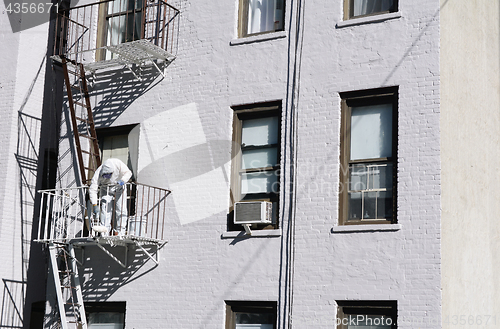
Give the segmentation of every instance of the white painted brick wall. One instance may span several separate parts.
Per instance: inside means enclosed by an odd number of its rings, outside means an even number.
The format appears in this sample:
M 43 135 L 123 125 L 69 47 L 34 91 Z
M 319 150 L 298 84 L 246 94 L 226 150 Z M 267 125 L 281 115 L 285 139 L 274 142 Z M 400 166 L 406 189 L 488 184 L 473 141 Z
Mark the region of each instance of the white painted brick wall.
M 0 22 L 0 33 L 2 45 L 2 59 L 4 64 L 0 69 L 0 88 L 2 120 L 1 126 L 0 165 L 3 169 L 0 175 L 2 186 L 2 220 L 0 224 L 0 233 L 5 234 L 2 241 L 6 241 L 10 236 L 20 241 L 19 232 L 21 223 L 19 211 L 21 206 L 19 202 L 19 167 L 14 154 L 20 152 L 18 144 L 18 112 L 40 118 L 41 114 L 41 104 L 44 87 L 44 63 L 45 59 L 47 26 L 42 26 L 13 34 L 6 14 L 3 3 L 0 8 L 2 15 Z M 16 255 L 10 255 L 5 260 L 11 261 L 20 257 Z M 5 266 L 11 270 L 15 266 Z M 35 138 L 39 136 L 31 136 Z
M 38 152 L 40 132 L 39 120 L 41 116 L 43 95 L 46 86 L 44 79 L 46 55 L 47 24 L 13 34 L 3 2 L 0 6 L 0 35 L 2 64 L 0 70 L 0 111 L 2 115 L 0 126 L 0 190 L 0 250 L 0 275 L 4 297 L 2 303 L 1 326 L 18 326 L 23 319 L 19 317 L 16 311 L 23 312 L 26 287 L 25 283 L 30 251 L 31 225 L 33 213 L 33 196 L 36 192 L 34 186 L 36 182 L 36 171 L 30 171 L 24 160 L 17 161 L 16 156 L 28 157 L 36 162 L 33 149 L 27 150 L 28 138 L 34 144 L 34 152 Z M 23 120 L 28 125 L 25 130 L 19 123 L 19 113 L 23 114 Z
M 438 0 L 400 1 L 401 17 L 383 22 L 339 28 L 335 28 L 342 16 L 342 1 L 319 1 L 305 4 L 301 71 L 300 100 L 298 104 L 297 186 L 293 328 L 333 328 L 336 312 L 336 300 L 357 299 L 397 299 L 399 316 L 440 319 L 440 225 L 439 124 L 439 55 Z M 192 199 L 186 196 L 185 203 L 170 200 L 172 210 L 166 228 L 168 244 L 160 251 L 160 266 L 141 261 L 140 253 L 129 255 L 130 267 L 125 271 L 99 250 L 89 247 L 86 252 L 84 294 L 88 300 L 127 301 L 126 328 L 224 328 L 224 300 L 279 300 L 280 277 L 284 272 L 280 237 L 242 239 L 220 238 L 225 231 L 229 191 L 214 193 L 213 185 L 194 180 Z M 97 84 L 95 89 L 111 106 L 96 106 L 96 120 L 100 127 L 142 123 L 166 112 L 192 104 L 196 107 L 204 141 L 228 140 L 226 151 L 229 155 L 232 130 L 232 105 L 281 99 L 286 110 L 289 38 L 231 46 L 230 41 L 234 39 L 237 1 L 222 3 L 182 1 L 172 3 L 181 9 L 179 49 L 176 60 L 168 67 L 166 79 L 140 83 L 114 77 L 108 80 L 115 85 Z M 329 233 L 337 223 L 338 203 L 340 104 L 339 92 L 381 87 L 399 86 L 399 133 L 398 218 L 402 228 L 397 232 L 347 233 Z M 75 185 L 70 136 L 66 133 L 67 122 L 63 122 L 60 150 L 60 186 Z M 158 130 L 154 147 L 184 143 L 194 136 L 179 129 Z M 201 204 L 215 200 L 223 209 L 209 212 L 203 217 L 184 220 L 178 215 L 187 207 Z M 212 168 L 211 158 L 200 157 L 199 167 Z M 436 328 L 440 326 L 423 324 L 420 328 Z M 414 328 L 407 323 L 399 328 Z M 288 1 L 287 13 L 293 12 Z M 40 57 L 32 55 L 35 63 Z
M 438 4 L 435 0 L 415 3 L 400 2 L 401 18 L 378 23 L 339 28 L 327 22 L 333 18 L 321 14 L 328 11 L 322 4 L 308 5 L 305 12 L 316 21 L 306 21 L 302 76 L 311 78 L 302 82 L 301 107 L 299 114 L 299 184 L 305 193 L 299 190 L 297 208 L 297 246 L 294 321 L 298 328 L 333 328 L 336 300 L 398 300 L 398 315 L 400 320 L 411 317 L 428 322 L 421 324 L 420 328 L 440 328 L 440 243 L 439 118 L 438 23 L 437 18 Z M 328 233 L 328 228 L 336 224 L 338 209 L 337 199 L 339 146 L 339 92 L 375 88 L 385 86 L 399 86 L 398 207 L 398 221 L 402 226 L 401 231 L 387 232 Z M 330 37 L 316 38 L 315 32 L 325 26 Z M 312 188 L 327 187 L 318 195 L 309 195 L 308 184 Z M 312 168 L 331 167 L 323 175 L 316 175 Z M 334 13 L 334 21 L 339 21 L 342 13 L 340 9 Z M 415 328 L 412 323 L 400 323 L 400 328 Z M 308 325 L 314 320 L 319 320 L 318 325 Z
M 17 126 L 15 112 L 13 108 L 14 97 L 16 78 L 16 72 L 11 69 L 17 64 L 17 51 L 19 40 L 19 35 L 15 35 L 11 32 L 8 20 L 2 19 L 7 16 L 4 12 L 4 5 L 2 2 L 0 9 L 3 14 L 0 23 L 0 29 L 3 33 L 0 34 L 0 39 L 5 48 L 3 49 L 10 49 L 10 52 L 2 51 L 6 63 L 11 63 L 13 66 L 7 65 L 3 65 L 0 69 L 0 96 L 2 100 L 0 107 L 2 118 L 0 125 L 0 139 L 2 142 L 0 145 L 0 164 L 1 168 L 13 168 L 9 171 L 4 169 L 0 173 L 1 188 L 0 199 L 0 212 L 2 216 L 2 220 L 0 220 L 0 241 L 2 248 L 8 252 L 0 254 L 0 263 L 7 265 L 0 267 L 0 278 L 15 279 L 13 271 L 15 258 L 12 252 L 14 245 L 13 236 L 13 232 L 16 232 L 16 225 L 15 216 L 12 212 L 12 205 L 15 204 L 16 196 L 14 191 L 16 172 L 12 166 L 14 160 L 12 146 L 15 141 L 15 137 L 13 134 L 13 127 Z M 10 184 L 8 184 L 8 178 L 10 178 Z

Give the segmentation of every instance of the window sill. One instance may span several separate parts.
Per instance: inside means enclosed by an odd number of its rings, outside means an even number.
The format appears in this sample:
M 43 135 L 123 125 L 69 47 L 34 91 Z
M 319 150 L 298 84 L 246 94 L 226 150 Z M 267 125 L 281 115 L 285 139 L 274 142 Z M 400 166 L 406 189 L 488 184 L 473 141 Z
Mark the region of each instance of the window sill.
M 263 237 L 280 237 L 281 235 L 281 230 L 279 229 L 270 229 L 266 230 L 252 230 L 252 235 L 247 235 L 245 231 L 232 231 L 224 232 L 221 236 L 222 239 L 237 238 L 249 238 L 256 237 L 256 238 Z
M 402 17 L 401 12 L 392 12 L 394 13 L 389 13 L 377 15 L 368 16 L 357 18 L 355 18 L 343 21 L 337 23 L 336 28 L 340 28 L 357 25 L 367 24 L 385 21 L 387 20 L 396 19 Z
M 345 233 L 368 232 L 373 232 L 382 231 L 387 232 L 394 231 L 398 231 L 402 229 L 402 224 L 373 224 L 371 225 L 351 225 L 335 226 L 331 228 L 331 233 Z
M 230 43 L 231 46 L 237 45 L 248 44 L 256 42 L 266 41 L 271 40 L 284 38 L 288 37 L 286 31 L 279 31 L 277 32 L 265 33 L 257 35 L 235 39 L 231 40 Z

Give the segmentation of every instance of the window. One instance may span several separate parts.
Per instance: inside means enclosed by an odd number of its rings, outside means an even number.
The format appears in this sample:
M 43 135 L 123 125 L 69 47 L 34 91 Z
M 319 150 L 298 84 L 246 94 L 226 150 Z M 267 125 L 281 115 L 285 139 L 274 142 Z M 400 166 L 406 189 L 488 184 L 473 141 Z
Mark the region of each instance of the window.
M 86 327 L 89 329 L 125 329 L 125 302 L 105 302 L 101 303 L 97 302 L 86 302 L 85 305 L 86 314 L 88 326 Z
M 337 324 L 336 329 L 354 329 L 358 328 L 363 329 L 392 329 L 397 328 L 397 301 L 337 301 L 338 306 L 336 324 Z
M 344 6 L 345 10 L 344 19 L 348 19 L 357 17 L 373 15 L 392 12 L 396 12 L 398 9 L 398 0 L 345 0 Z
M 108 30 L 108 44 L 115 45 L 140 39 L 142 35 L 142 20 L 143 0 L 115 0 L 115 1 L 108 3 L 108 8 L 106 18 Z
M 245 37 L 250 35 L 278 31 L 282 31 L 284 27 L 284 0 L 240 0 L 239 15 L 239 37 Z
M 137 138 L 135 134 L 131 134 L 132 129 L 137 125 L 130 125 L 126 126 L 96 129 L 102 161 L 103 163 L 106 159 L 113 158 L 117 158 L 127 164 L 129 168 L 134 169 L 133 163 L 136 161 L 137 155 L 136 147 L 130 148 L 128 142 Z M 135 169 L 134 172 L 135 177 Z
M 268 201 L 273 203 L 273 222 L 276 222 L 279 197 L 279 187 L 280 174 L 279 170 L 280 162 L 281 101 L 275 102 L 249 105 L 234 107 L 232 168 L 231 191 L 232 206 L 239 201 Z M 235 228 L 230 226 L 230 230 L 238 230 L 241 228 Z M 255 224 L 252 228 L 258 228 Z
M 376 90 L 347 93 L 342 93 L 341 153 L 339 225 L 356 224 L 395 223 L 396 219 L 397 127 L 397 88 L 384 88 Z
M 114 1 L 103 3 L 100 8 L 101 22 L 101 26 L 98 43 L 103 46 L 116 45 L 137 40 L 143 38 L 143 0 L 114 0 Z M 104 50 L 100 50 L 97 55 L 102 59 L 105 55 L 106 59 L 111 59 L 113 55 L 108 51 L 104 56 Z
M 261 301 L 252 302 L 250 301 L 226 301 L 226 329 L 242 329 L 246 328 L 259 329 L 276 329 L 277 302 Z
M 137 177 L 138 145 L 139 131 L 139 125 L 128 125 L 126 126 L 122 126 L 97 129 L 96 131 L 99 143 L 99 148 L 101 152 L 101 158 L 102 162 L 110 158 L 117 158 L 126 164 L 133 173 L 132 180 L 133 182 Z M 136 211 L 135 206 L 137 193 L 135 184 L 127 187 L 127 209 L 129 215 L 135 215 Z

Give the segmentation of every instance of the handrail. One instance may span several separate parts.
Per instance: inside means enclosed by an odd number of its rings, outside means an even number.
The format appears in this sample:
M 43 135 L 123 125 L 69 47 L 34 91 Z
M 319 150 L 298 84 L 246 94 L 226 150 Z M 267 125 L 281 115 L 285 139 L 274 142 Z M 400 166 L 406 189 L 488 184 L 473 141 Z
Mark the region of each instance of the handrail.
M 112 236 L 115 231 L 122 237 L 135 237 L 152 239 L 160 241 L 164 239 L 164 232 L 165 218 L 167 211 L 167 197 L 171 194 L 171 190 L 138 183 L 128 183 L 123 187 L 115 185 L 99 186 L 97 202 L 99 209 L 98 214 L 93 214 L 93 207 L 89 199 L 89 186 L 84 186 L 69 188 L 48 189 L 37 191 L 42 195 L 38 229 L 36 242 L 67 242 L 73 239 L 90 238 L 101 236 Z M 123 198 L 121 187 L 126 190 L 126 198 Z
M 86 7 L 95 6 L 93 5 L 98 5 L 109 2 L 116 1 L 114 0 L 102 0 L 104 1 L 99 1 L 88 4 L 86 4 L 78 6 L 68 8 L 65 10 L 71 10 L 78 9 Z
M 140 183 L 132 182 L 134 183 L 127 183 L 129 184 L 140 185 L 146 187 L 153 188 L 167 192 L 171 193 L 172 192 L 171 190 L 153 186 L 151 185 Z M 38 193 L 51 192 L 53 192 L 61 190 L 61 188 L 53 188 L 55 189 L 50 189 L 38 190 Z M 69 189 L 88 189 L 89 186 L 85 185 L 81 186 L 68 188 Z M 115 184 L 111 184 L 109 185 L 103 185 L 106 186 L 116 186 Z
M 58 13 L 59 16 L 64 18 L 66 20 L 82 27 L 88 29 L 88 27 L 66 16 L 62 13 Z

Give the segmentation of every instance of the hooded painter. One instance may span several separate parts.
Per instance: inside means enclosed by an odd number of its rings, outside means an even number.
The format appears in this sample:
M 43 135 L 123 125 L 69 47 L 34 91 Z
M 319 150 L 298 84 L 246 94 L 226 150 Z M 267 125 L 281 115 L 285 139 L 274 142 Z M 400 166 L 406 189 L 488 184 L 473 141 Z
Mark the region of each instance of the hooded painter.
M 126 197 L 126 190 L 123 185 L 132 177 L 132 173 L 125 163 L 115 158 L 111 158 L 104 161 L 102 165 L 97 169 L 92 179 L 89 189 L 89 194 L 90 200 L 93 206 L 93 211 L 96 216 L 100 209 L 99 217 L 101 224 L 106 227 L 108 233 L 111 231 L 111 224 L 113 221 L 113 228 L 115 233 L 122 235 L 125 233 L 127 216 Z M 113 219 L 113 211 L 115 215 Z

